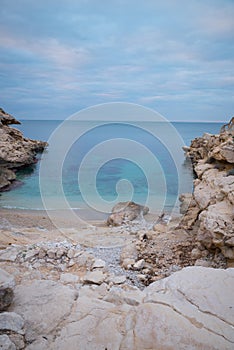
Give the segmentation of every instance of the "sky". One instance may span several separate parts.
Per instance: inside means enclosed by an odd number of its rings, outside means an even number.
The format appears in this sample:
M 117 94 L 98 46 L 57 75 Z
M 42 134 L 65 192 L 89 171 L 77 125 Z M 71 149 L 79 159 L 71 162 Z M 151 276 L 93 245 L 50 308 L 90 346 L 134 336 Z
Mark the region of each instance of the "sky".
M 139 104 L 155 110 L 171 121 L 227 121 L 234 113 L 234 0 L 64 0 L 0 0 L 0 107 L 20 119 L 63 119 L 84 108 L 97 104 L 112 102 L 127 102 Z

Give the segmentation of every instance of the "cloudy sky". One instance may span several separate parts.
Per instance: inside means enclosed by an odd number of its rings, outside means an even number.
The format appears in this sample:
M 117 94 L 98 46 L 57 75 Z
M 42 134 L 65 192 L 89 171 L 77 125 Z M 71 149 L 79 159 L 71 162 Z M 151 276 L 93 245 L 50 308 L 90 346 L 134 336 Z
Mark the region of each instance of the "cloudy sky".
M 234 0 L 60 0 L 0 0 L 0 106 L 17 117 L 29 119 L 62 119 L 83 108 L 102 103 L 122 101 L 140 104 L 155 109 L 170 120 L 221 121 L 227 120 L 234 112 Z

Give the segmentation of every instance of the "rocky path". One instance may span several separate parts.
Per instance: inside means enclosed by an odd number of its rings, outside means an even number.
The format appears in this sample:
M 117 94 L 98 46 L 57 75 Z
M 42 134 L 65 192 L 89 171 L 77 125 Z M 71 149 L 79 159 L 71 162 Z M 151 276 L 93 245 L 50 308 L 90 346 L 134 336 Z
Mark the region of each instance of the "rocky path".
M 190 235 L 183 230 L 175 230 L 177 219 L 166 223 L 157 224 L 150 228 L 148 223 L 145 228 L 141 222 L 115 227 L 91 227 L 80 230 L 65 230 L 66 237 L 57 231 L 49 231 L 41 228 L 35 229 L 12 228 L 7 232 L 8 239 L 16 239 L 15 243 L 0 250 L 0 298 L 2 306 L 0 316 L 0 348 L 5 349 L 50 350 L 105 349 L 161 349 L 232 349 L 234 344 L 234 307 L 232 293 L 234 286 L 234 269 L 216 269 L 199 266 L 183 268 L 183 266 L 195 263 L 196 259 L 189 261 L 189 257 L 195 254 Z M 6 234 L 6 230 L 2 229 L 0 236 Z M 151 281 L 157 281 L 147 286 Z

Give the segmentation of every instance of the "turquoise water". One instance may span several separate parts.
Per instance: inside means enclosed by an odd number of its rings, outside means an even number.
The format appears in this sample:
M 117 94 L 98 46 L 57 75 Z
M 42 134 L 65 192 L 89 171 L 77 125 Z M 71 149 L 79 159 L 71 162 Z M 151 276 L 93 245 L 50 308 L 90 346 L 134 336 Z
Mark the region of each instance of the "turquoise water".
M 54 148 L 52 143 L 45 153 L 38 156 L 39 162 L 29 168 L 18 171 L 17 178 L 22 184 L 11 191 L 2 193 L 0 201 L 0 206 L 9 208 L 42 209 L 46 206 L 47 209 L 63 209 L 65 204 L 72 208 L 89 208 L 102 212 L 109 212 L 114 203 L 120 200 L 133 200 L 139 203 L 149 205 L 152 212 L 163 209 L 169 211 L 175 207 L 178 211 L 178 194 L 185 192 L 192 192 L 193 175 L 190 163 L 185 161 L 184 155 L 180 143 L 176 151 L 176 141 L 171 143 L 172 136 L 168 135 L 168 144 L 148 131 L 153 129 L 159 135 L 165 135 L 166 129 L 164 123 L 147 124 L 143 122 L 137 126 L 124 123 L 115 123 L 101 124 L 94 127 L 90 124 L 84 125 L 76 121 L 65 126 L 64 137 Z M 205 132 L 218 133 L 222 123 L 194 123 L 174 122 L 173 126 L 185 145 L 189 145 L 192 139 L 201 135 Z M 24 120 L 19 128 L 26 137 L 48 141 L 55 129 L 60 125 L 62 121 L 44 121 L 40 120 L 32 121 Z M 83 127 L 87 131 L 70 146 L 66 136 L 78 133 Z M 40 194 L 43 193 L 43 201 Z M 125 145 L 125 140 L 129 141 Z M 40 164 L 42 169 L 40 174 Z

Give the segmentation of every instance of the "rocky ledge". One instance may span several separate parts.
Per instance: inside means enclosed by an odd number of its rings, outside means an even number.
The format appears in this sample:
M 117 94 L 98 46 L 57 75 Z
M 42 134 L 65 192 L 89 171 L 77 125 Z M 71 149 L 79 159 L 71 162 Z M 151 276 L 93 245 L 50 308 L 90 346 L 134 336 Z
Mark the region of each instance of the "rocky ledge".
M 194 191 L 192 195 L 187 194 L 181 195 L 182 209 L 184 216 L 181 225 L 185 229 L 190 230 L 195 239 L 198 251 L 198 256 L 202 257 L 202 252 L 206 251 L 214 256 L 221 253 L 226 260 L 227 266 L 234 267 L 234 117 L 230 122 L 222 127 L 218 135 L 205 134 L 201 137 L 194 139 L 189 147 L 185 149 L 187 157 L 190 157 L 193 163 L 194 170 L 196 177 L 194 181 Z
M 47 143 L 42 141 L 32 140 L 24 137 L 22 133 L 18 130 L 9 125 L 16 124 L 21 124 L 15 118 L 7 113 L 0 107 L 0 191 L 5 190 L 9 187 L 16 178 L 16 174 L 15 173 L 17 169 L 36 163 L 36 153 L 42 152 L 47 145 Z
M 63 273 L 59 280 L 47 279 L 41 274 L 15 286 L 14 279 L 10 274 L 0 269 L 0 290 L 10 290 L 14 296 L 11 300 L 12 304 L 7 309 L 5 305 L 9 305 L 9 297 L 3 300 L 4 308 L 0 315 L 0 349 L 52 350 L 79 349 L 89 350 L 104 349 L 140 350 L 149 349 L 155 350 L 184 349 L 233 349 L 234 339 L 234 320 L 233 305 L 234 269 L 216 269 L 200 267 L 189 267 L 175 273 L 169 277 L 153 283 L 142 291 L 134 287 L 124 284 L 115 284 L 111 286 L 102 279 L 88 276 L 81 282 L 75 272 L 71 274 Z M 96 275 L 101 273 L 97 268 Z

